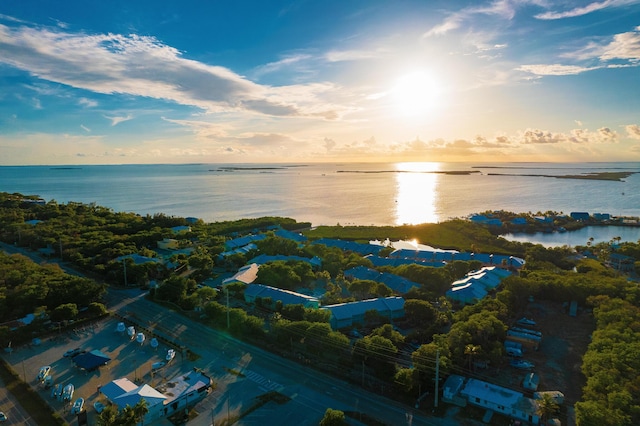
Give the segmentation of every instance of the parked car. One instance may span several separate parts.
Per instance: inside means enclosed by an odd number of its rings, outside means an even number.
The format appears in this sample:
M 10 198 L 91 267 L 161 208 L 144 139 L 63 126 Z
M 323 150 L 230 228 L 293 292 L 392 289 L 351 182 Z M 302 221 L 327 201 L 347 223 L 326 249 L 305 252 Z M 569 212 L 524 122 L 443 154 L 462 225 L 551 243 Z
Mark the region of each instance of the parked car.
M 5 422 L 9 419 L 8 418 L 5 413 L 0 411 L 0 422 Z
M 78 398 L 74 403 L 71 411 L 73 415 L 74 414 L 78 414 L 82 412 L 84 405 L 84 399 L 82 398 Z
M 98 414 L 105 410 L 105 405 L 101 402 L 100 401 L 96 401 L 93 406 L 95 410 Z
M 519 359 L 511 359 L 510 364 L 513 367 L 520 369 L 526 369 L 526 370 L 534 368 L 534 364 L 528 361 L 523 360 Z
M 70 358 L 72 358 L 79 354 L 83 352 L 81 348 L 77 347 L 78 348 L 71 349 L 67 351 L 63 354 L 63 357 Z

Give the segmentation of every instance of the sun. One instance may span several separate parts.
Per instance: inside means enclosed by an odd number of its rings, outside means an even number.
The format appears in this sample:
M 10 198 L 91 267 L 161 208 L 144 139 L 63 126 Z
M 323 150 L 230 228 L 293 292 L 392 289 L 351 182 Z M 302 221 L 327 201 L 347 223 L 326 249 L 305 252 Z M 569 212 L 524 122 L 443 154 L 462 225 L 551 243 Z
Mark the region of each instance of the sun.
M 437 81 L 432 75 L 425 71 L 416 71 L 405 74 L 398 78 L 391 90 L 395 109 L 400 116 L 407 117 L 424 117 L 436 111 L 438 104 L 440 87 Z

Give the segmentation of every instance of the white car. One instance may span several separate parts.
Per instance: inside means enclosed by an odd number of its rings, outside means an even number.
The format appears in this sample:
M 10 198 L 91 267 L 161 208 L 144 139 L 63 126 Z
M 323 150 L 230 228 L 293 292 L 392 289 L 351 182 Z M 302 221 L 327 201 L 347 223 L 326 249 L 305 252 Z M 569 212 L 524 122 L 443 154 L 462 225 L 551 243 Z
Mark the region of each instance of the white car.
M 0 422 L 5 422 L 9 419 L 8 418 L 5 413 L 0 411 Z
M 95 410 L 98 414 L 105 410 L 105 405 L 101 402 L 100 401 L 96 401 L 93 406 Z
M 74 414 L 78 414 L 82 412 L 84 405 L 84 399 L 82 398 L 78 398 L 74 403 L 71 411 L 73 415 Z

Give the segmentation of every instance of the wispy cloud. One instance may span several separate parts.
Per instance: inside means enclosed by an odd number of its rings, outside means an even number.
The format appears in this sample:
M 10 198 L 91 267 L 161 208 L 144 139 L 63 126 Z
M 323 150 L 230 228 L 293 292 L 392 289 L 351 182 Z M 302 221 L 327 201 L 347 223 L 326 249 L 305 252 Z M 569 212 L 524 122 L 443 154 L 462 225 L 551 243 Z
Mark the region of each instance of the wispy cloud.
M 80 126 L 85 132 L 90 133 L 91 131 L 92 130 L 84 125 L 80 125 Z
M 78 99 L 78 103 L 83 106 L 91 108 L 98 106 L 98 102 L 94 100 L 83 97 Z
M 112 34 L 75 34 L 56 29 L 21 27 L 15 29 L 0 24 L 0 48 L 3 52 L 0 61 L 28 72 L 42 79 L 92 91 L 97 93 L 116 94 L 120 93 L 166 100 L 203 109 L 207 111 L 226 111 L 237 110 L 277 116 L 315 116 L 308 111 L 312 105 L 316 110 L 324 102 L 319 93 L 304 85 L 294 85 L 275 87 L 256 84 L 226 68 L 207 64 L 184 58 L 178 50 L 162 43 L 154 37 Z M 333 118 L 339 115 L 333 107 L 318 116 L 325 118 Z M 307 97 L 294 103 L 288 93 L 303 92 Z
M 636 139 L 640 140 L 640 126 L 635 124 L 631 124 L 633 125 L 629 125 L 625 126 L 625 129 L 629 138 Z
M 553 20 L 577 17 L 598 11 L 607 8 L 625 6 L 639 2 L 636 0 L 606 0 L 599 2 L 593 2 L 583 6 L 582 5 L 565 11 L 549 11 L 535 15 L 535 18 L 543 20 Z
M 551 76 L 574 75 L 593 70 L 598 69 L 603 67 L 585 67 L 572 65 L 552 64 L 532 64 L 530 65 L 523 65 L 517 68 L 518 71 L 522 71 L 533 74 L 543 76 Z
M 119 124 L 120 123 L 131 120 L 134 118 L 131 114 L 129 114 L 125 116 L 103 116 L 107 119 L 111 121 L 111 126 L 115 126 Z

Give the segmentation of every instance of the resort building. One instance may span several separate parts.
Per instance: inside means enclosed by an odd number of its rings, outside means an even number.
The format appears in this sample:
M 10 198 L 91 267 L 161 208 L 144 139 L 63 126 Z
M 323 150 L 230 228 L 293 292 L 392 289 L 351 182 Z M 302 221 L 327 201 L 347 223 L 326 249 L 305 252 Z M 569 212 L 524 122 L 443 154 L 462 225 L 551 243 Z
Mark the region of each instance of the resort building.
M 330 323 L 331 327 L 335 330 L 352 327 L 356 324 L 365 324 L 365 313 L 368 311 L 375 311 L 382 316 L 391 319 L 389 320 L 403 318 L 405 314 L 404 309 L 405 300 L 401 297 L 386 297 L 339 304 L 323 306 L 321 309 L 326 309 L 331 312 Z
M 270 300 L 272 305 L 279 301 L 284 305 L 289 305 L 300 304 L 307 308 L 312 308 L 317 309 L 320 304 L 319 300 L 315 297 L 291 291 L 260 284 L 249 284 L 244 291 L 244 295 L 246 303 L 256 303 L 256 299 Z
M 404 294 L 414 287 L 419 288 L 420 285 L 395 274 L 379 272 L 373 269 L 362 266 L 360 266 L 344 271 L 345 278 L 352 280 L 356 279 L 361 280 L 369 280 L 381 283 L 385 285 L 398 294 Z
M 489 292 L 497 287 L 503 279 L 511 275 L 511 272 L 495 267 L 485 267 L 479 270 L 469 273 L 466 277 L 453 283 L 450 290 L 446 291 L 446 297 L 451 300 L 463 304 L 473 304 L 486 297 Z

